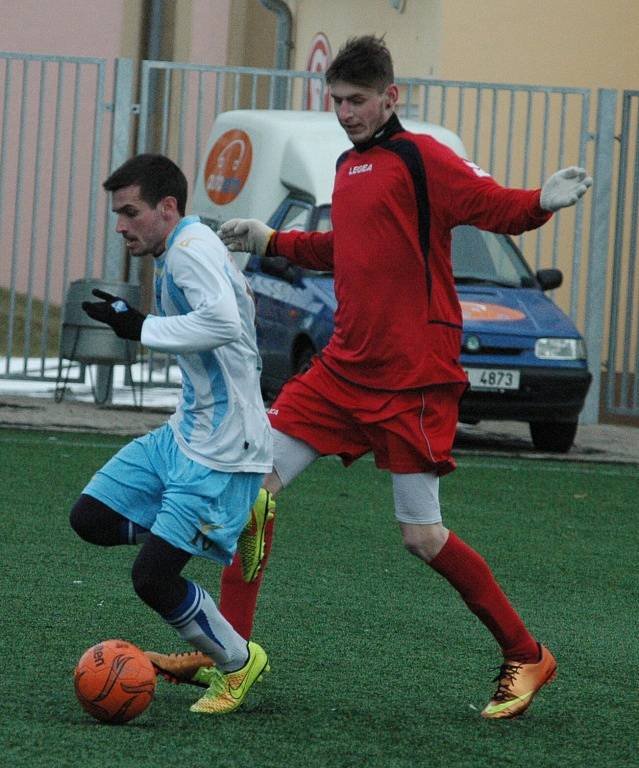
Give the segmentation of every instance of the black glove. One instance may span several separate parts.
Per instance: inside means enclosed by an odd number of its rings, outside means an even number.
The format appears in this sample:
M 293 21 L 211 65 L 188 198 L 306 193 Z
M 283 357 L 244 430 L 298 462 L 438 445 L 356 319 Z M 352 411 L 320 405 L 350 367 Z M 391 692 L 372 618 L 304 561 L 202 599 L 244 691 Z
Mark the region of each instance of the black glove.
M 136 309 L 132 307 L 122 298 L 97 289 L 92 289 L 93 295 L 104 300 L 99 302 L 82 302 L 82 309 L 93 319 L 109 325 L 120 338 L 140 341 L 142 326 L 146 316 Z

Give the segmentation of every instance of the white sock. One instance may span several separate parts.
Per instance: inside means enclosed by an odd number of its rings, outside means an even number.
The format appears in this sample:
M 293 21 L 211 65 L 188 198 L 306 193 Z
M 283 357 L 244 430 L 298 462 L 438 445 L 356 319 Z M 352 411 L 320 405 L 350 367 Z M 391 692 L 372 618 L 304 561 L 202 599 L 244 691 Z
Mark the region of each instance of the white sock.
M 247 641 L 239 635 L 220 612 L 215 602 L 207 592 L 194 582 L 187 581 L 188 587 L 187 596 L 180 606 L 169 615 L 164 618 L 183 638 L 197 649 L 212 657 L 221 672 L 235 671 L 245 665 L 248 658 Z

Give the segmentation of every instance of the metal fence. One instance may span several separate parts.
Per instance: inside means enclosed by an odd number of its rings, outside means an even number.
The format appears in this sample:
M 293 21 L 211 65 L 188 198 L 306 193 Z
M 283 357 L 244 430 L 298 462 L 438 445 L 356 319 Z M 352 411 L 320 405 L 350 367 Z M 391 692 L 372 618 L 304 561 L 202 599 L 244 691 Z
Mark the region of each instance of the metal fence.
M 137 134 L 137 152 L 152 150 L 170 154 L 190 178 L 195 179 L 209 131 L 216 115 L 223 111 L 241 109 L 306 109 L 312 106 L 311 91 L 317 90 L 321 98 L 326 87 L 322 76 L 315 73 L 240 67 L 235 68 L 156 61 L 144 61 L 142 65 L 140 91 L 139 122 Z
M 31 307 L 38 296 L 48 336 L 70 280 L 87 277 L 146 282 L 147 275 L 131 272 L 100 186 L 101 179 L 134 151 L 159 151 L 171 156 L 183 169 L 193 185 L 211 126 L 217 113 L 231 109 L 278 108 L 306 109 L 325 105 L 325 84 L 320 74 L 266 69 L 220 67 L 153 61 L 143 62 L 138 80 L 132 60 L 118 59 L 112 77 L 101 60 L 0 54 L 5 81 L 1 153 L 18 152 L 15 167 L 0 165 L 0 241 L 10 244 L 10 275 L 0 299 L 7 307 L 8 327 L 2 329 L 0 354 L 5 355 L 0 377 L 51 378 L 54 374 L 42 340 L 46 332 L 40 327 L 39 365 L 33 363 L 34 316 L 25 316 L 23 342 L 18 344 L 19 296 Z M 586 202 L 558 214 L 549 225 L 520 238 L 519 244 L 533 267 L 561 266 L 566 278 L 553 297 L 585 334 L 595 381 L 584 412 L 584 421 L 597 421 L 602 361 L 621 372 L 616 394 L 629 391 L 630 362 L 636 366 L 637 338 L 625 332 L 636 325 L 637 310 L 628 297 L 623 304 L 624 317 L 609 315 L 607 308 L 620 305 L 617 294 L 637 278 L 627 253 L 627 242 L 636 254 L 636 236 L 627 220 L 636 221 L 637 196 L 628 216 L 618 200 L 627 177 L 620 170 L 635 158 L 633 189 L 638 189 L 636 147 L 627 146 L 619 159 L 615 146 L 616 92 L 599 91 L 595 105 L 591 92 L 583 89 L 401 78 L 398 82 L 401 98 L 398 114 L 445 125 L 463 138 L 469 156 L 504 185 L 538 187 L 556 169 L 573 163 L 595 169 L 597 183 Z M 617 176 L 619 181 L 613 287 L 607 289 L 605 276 L 612 260 L 608 230 Z M 145 385 L 171 384 L 168 365 L 148 357 L 144 375 Z M 623 137 L 636 124 L 636 93 L 632 92 L 624 109 Z M 14 114 L 43 127 L 32 136 L 13 127 Z M 613 407 L 639 415 L 635 374 L 632 397 Z M 41 84 L 39 91 L 28 84 L 34 79 L 33 68 Z M 20 371 L 11 362 L 12 353 L 22 361 Z M 50 78 L 56 87 L 41 87 Z M 16 78 L 17 68 L 30 72 Z M 42 284 L 34 277 L 45 272 Z M 43 184 L 52 191 L 42 196 Z
M 402 112 L 407 115 L 446 126 L 462 137 L 470 158 L 506 186 L 527 188 L 540 186 L 553 171 L 570 164 L 585 166 L 592 160 L 590 122 L 590 91 L 586 89 L 429 80 L 402 79 L 398 81 L 405 95 Z M 554 217 L 550 225 L 519 237 L 519 244 L 526 253 L 529 262 L 536 269 L 546 266 L 558 266 L 561 248 L 571 247 L 570 272 L 566 275 L 567 295 L 562 298 L 565 308 L 575 320 L 580 321 L 580 280 L 584 235 L 584 206 L 577 207 Z M 566 258 L 562 261 L 565 271 Z
M 620 154 L 614 234 L 614 248 L 610 286 L 609 342 L 606 369 L 606 388 L 605 407 L 608 412 L 624 416 L 639 416 L 639 264 L 638 260 L 639 212 L 639 91 L 625 91 L 623 95 L 620 139 Z
M 67 285 L 75 274 L 90 274 L 99 268 L 102 252 L 104 215 L 99 210 L 98 190 L 102 172 L 107 165 L 110 121 L 105 104 L 107 76 L 105 60 L 97 59 L 0 53 L 0 81 L 3 85 L 0 124 L 0 246 L 1 250 L 0 307 L 0 375 L 4 378 L 45 378 L 53 376 L 58 363 L 53 359 L 59 334 L 60 310 Z

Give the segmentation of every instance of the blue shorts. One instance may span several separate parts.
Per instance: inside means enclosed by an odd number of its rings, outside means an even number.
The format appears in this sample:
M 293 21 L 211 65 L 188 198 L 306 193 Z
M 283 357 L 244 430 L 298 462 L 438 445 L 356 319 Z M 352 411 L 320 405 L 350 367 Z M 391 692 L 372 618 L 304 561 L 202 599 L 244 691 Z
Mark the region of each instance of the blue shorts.
M 191 460 L 179 449 L 170 426 L 166 425 L 134 440 L 122 448 L 95 475 L 82 492 L 101 501 L 128 519 L 147 529 L 179 549 L 228 565 L 235 554 L 238 538 L 245 525 L 265 475 L 258 473 L 228 473 L 217 471 Z

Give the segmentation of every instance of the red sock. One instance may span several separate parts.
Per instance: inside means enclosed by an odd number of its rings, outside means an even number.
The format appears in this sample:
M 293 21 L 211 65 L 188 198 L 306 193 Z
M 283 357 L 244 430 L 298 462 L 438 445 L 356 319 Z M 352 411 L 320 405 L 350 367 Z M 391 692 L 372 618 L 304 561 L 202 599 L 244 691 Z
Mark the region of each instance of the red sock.
M 242 577 L 239 555 L 237 552 L 231 565 L 224 568 L 222 573 L 219 600 L 219 609 L 223 615 L 240 635 L 248 640 L 251 636 L 258 595 L 271 549 L 275 519 L 271 518 L 266 524 L 265 531 L 265 552 L 261 567 L 255 580 L 249 583 L 245 582 Z
M 537 642 L 530 634 L 495 579 L 486 561 L 475 551 L 450 531 L 446 544 L 429 565 L 445 578 L 457 590 L 468 607 L 484 624 L 492 634 L 501 648 L 505 658 L 527 663 L 537 662 L 539 653 Z

